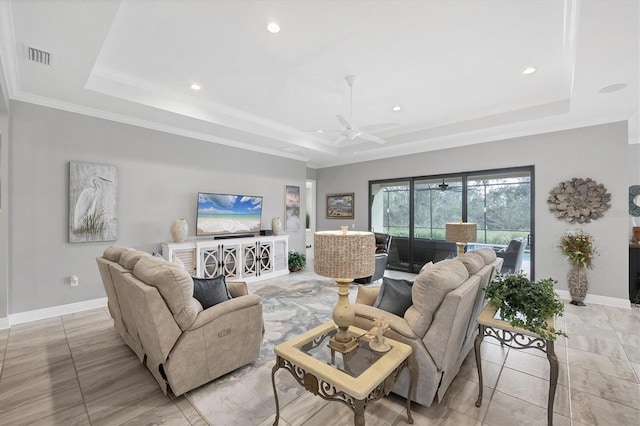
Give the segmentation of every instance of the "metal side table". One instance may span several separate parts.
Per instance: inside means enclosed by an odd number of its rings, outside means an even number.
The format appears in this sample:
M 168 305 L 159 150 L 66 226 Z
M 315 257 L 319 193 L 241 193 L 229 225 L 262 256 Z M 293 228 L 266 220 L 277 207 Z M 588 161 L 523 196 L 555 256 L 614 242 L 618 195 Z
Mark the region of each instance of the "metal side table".
M 550 365 L 550 377 L 547 413 L 548 426 L 552 426 L 553 422 L 553 407 L 558 378 L 558 363 L 554 348 L 554 341 L 542 338 L 538 335 L 522 328 L 514 327 L 507 321 L 496 318 L 495 319 L 497 308 L 491 304 L 487 304 L 477 318 L 478 328 L 478 335 L 476 336 L 474 344 L 475 356 L 479 378 L 479 389 L 478 398 L 475 404 L 479 408 L 482 402 L 483 388 L 483 380 L 480 348 L 483 338 L 486 336 L 494 337 L 502 344 L 514 349 L 525 349 L 532 348 L 537 349 L 545 353 Z M 550 327 L 555 327 L 555 322 L 554 318 L 550 318 L 546 320 Z

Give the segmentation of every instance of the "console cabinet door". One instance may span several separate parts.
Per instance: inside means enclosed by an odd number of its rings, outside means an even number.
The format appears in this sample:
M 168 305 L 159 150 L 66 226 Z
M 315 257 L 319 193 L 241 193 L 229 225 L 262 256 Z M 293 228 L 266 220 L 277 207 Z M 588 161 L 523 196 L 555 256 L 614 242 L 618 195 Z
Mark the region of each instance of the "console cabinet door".
M 256 277 L 259 275 L 259 271 L 258 250 L 258 245 L 254 242 L 250 243 L 242 244 L 242 277 Z
M 205 278 L 211 278 L 221 275 L 220 247 L 214 247 L 201 250 L 201 258 L 202 276 Z
M 273 242 L 259 242 L 259 271 L 260 275 L 270 273 L 273 271 L 273 253 L 274 249 L 273 246 Z
M 172 259 L 173 256 L 180 257 L 190 275 L 205 278 L 212 278 L 222 275 L 231 280 L 240 280 L 251 282 L 288 274 L 288 236 L 263 236 L 252 238 L 243 238 L 223 240 L 201 240 L 178 243 L 162 243 L 162 254 L 167 259 Z

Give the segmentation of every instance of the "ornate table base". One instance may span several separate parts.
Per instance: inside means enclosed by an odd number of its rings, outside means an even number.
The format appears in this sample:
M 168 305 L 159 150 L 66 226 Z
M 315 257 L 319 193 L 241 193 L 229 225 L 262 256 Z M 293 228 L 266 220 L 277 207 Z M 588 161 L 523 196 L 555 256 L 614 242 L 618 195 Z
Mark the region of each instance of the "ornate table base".
M 548 413 L 547 418 L 549 426 L 553 425 L 553 408 L 558 376 L 558 362 L 554 350 L 554 341 L 527 335 L 503 329 L 496 326 L 485 325 L 478 323 L 479 332 L 475 339 L 474 346 L 475 356 L 479 378 L 479 389 L 478 398 L 475 404 L 479 408 L 482 402 L 483 388 L 483 377 L 482 373 L 480 347 L 482 341 L 485 336 L 495 337 L 501 344 L 514 349 L 523 349 L 532 348 L 540 350 L 545 353 L 550 365 L 550 379 L 548 401 Z M 504 322 L 508 325 L 510 323 Z
M 393 387 L 397 378 L 403 369 L 407 366 L 410 376 L 410 382 L 409 395 L 412 395 L 413 377 L 413 372 L 409 364 L 408 359 L 406 359 L 364 399 L 357 399 L 349 395 L 342 391 L 338 391 L 334 385 L 323 380 L 319 380 L 312 374 L 305 371 L 302 367 L 298 366 L 278 355 L 271 374 L 273 390 L 275 399 L 276 411 L 274 426 L 277 426 L 279 422 L 279 403 L 275 381 L 275 372 L 282 368 L 289 371 L 296 380 L 308 391 L 326 400 L 342 402 L 350 408 L 354 413 L 354 426 L 365 426 L 364 410 L 369 401 L 379 399 L 389 394 Z M 413 424 L 413 421 L 410 409 L 411 400 L 407 397 L 407 420 L 409 424 Z

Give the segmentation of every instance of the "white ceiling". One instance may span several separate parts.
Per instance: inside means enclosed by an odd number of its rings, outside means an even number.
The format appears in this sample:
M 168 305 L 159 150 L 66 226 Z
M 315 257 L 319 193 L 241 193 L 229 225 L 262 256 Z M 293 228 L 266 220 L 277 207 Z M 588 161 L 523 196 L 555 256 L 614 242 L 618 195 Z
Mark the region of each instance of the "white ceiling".
M 10 98 L 305 161 L 313 168 L 335 165 L 622 120 L 630 120 L 630 143 L 638 143 L 640 0 L 623 0 L 367 1 L 244 1 L 147 0 L 119 1 L 41 0 L 0 0 L 0 56 Z M 355 74 L 353 117 L 355 126 L 397 121 L 401 126 L 374 133 L 388 141 L 383 145 L 359 139 L 334 145 L 335 134 L 313 132 L 317 129 L 341 129 L 335 115 L 349 116 L 349 88 L 343 78 Z M 24 54 L 28 45 L 51 53 L 51 66 L 29 62 Z M 628 85 L 624 90 L 602 94 L 600 88 L 621 83 Z M 279 34 L 266 32 L 266 25 L 275 20 L 282 27 Z M 521 71 L 531 65 L 539 71 L 525 76 Z M 203 88 L 195 93 L 189 87 L 195 81 Z M 390 111 L 393 105 L 402 105 L 402 112 Z

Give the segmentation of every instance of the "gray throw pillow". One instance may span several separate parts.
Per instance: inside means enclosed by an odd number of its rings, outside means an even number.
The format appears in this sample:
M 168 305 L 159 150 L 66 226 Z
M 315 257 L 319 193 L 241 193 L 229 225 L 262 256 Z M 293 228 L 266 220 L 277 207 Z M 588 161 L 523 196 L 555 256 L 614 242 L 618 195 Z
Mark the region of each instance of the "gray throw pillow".
M 194 287 L 194 298 L 198 300 L 204 309 L 206 309 L 220 303 L 231 299 L 226 283 L 225 275 L 221 275 L 213 278 L 201 278 L 193 277 Z
M 377 298 L 373 306 L 394 314 L 403 318 L 405 312 L 412 304 L 412 300 L 411 293 L 413 282 L 408 280 L 383 277 L 383 281 Z

